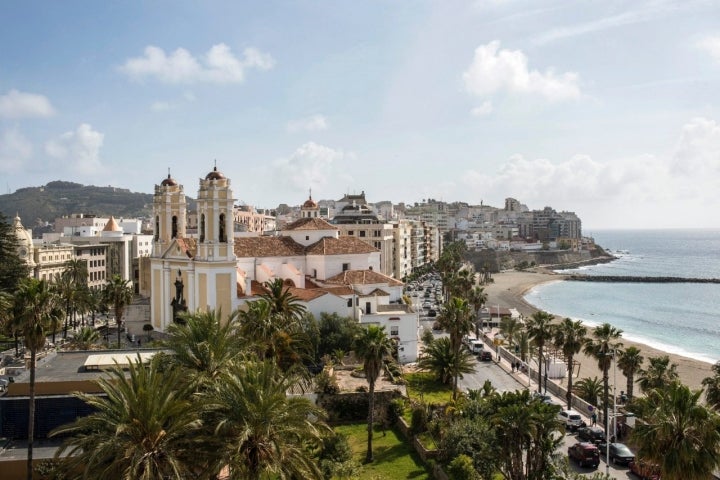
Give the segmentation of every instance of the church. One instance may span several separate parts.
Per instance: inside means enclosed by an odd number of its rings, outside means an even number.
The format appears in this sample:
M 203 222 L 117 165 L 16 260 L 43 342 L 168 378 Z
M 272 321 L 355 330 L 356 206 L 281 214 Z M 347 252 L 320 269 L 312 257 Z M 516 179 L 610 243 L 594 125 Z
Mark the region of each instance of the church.
M 234 199 L 230 179 L 215 168 L 199 181 L 197 200 L 198 229 L 190 235 L 187 228 L 187 204 L 183 186 L 169 175 L 155 186 L 153 201 L 153 252 L 150 258 L 150 305 L 152 326 L 159 331 L 165 331 L 183 312 L 213 309 L 230 312 L 257 298 L 264 290 L 263 283 L 281 278 L 290 290 L 317 319 L 322 312 L 350 316 L 359 322 L 385 325 L 389 335 L 399 344 L 400 362 L 411 362 L 417 359 L 418 335 L 418 313 L 402 302 L 403 283 L 380 273 L 380 251 L 356 237 L 340 237 L 338 228 L 319 217 L 317 204 L 310 198 L 303 204 L 300 218 L 273 235 L 235 233 L 233 214 Z

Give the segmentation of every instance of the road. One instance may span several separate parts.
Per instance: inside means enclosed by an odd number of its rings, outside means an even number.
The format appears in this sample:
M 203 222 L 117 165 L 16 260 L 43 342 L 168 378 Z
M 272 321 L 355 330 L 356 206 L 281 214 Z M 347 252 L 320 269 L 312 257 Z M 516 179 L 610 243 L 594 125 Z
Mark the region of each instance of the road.
M 509 364 L 499 364 L 495 360 L 488 362 L 477 362 L 474 373 L 464 375 L 459 381 L 459 387 L 462 391 L 469 389 L 480 389 L 486 380 L 490 381 L 498 392 L 513 391 L 527 388 L 527 381 L 522 381 L 525 376 L 511 374 Z M 627 467 L 610 464 L 609 473 L 611 478 L 625 480 L 636 478 L 629 471 Z M 589 475 L 606 470 L 604 450 L 601 454 L 601 461 L 599 467 L 595 469 L 587 468 L 580 468 L 571 461 L 570 465 L 573 471 Z M 562 452 L 567 453 L 567 448 L 578 441 L 575 433 L 568 432 L 561 447 Z M 563 404 L 561 399 L 554 397 L 554 402 L 559 405 Z M 589 425 L 589 419 L 585 420 Z

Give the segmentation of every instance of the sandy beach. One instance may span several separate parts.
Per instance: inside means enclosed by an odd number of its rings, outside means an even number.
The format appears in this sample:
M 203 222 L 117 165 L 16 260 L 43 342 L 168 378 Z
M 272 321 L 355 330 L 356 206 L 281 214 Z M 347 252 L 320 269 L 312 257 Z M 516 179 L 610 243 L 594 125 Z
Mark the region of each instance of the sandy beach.
M 523 300 L 524 294 L 533 287 L 543 283 L 562 280 L 563 275 L 544 271 L 509 271 L 493 274 L 494 282 L 485 286 L 485 291 L 488 295 L 487 305 L 497 305 L 508 308 L 515 308 L 524 316 L 531 316 L 537 309 Z M 672 361 L 678 365 L 677 369 L 682 382 L 694 389 L 702 388 L 701 382 L 705 378 L 712 375 L 711 364 L 686 357 L 661 351 L 643 344 L 629 341 L 623 338 L 622 342 L 625 347 L 634 345 L 641 349 L 644 358 L 663 355 L 669 355 Z M 602 379 L 602 372 L 597 368 L 597 361 L 580 353 L 577 358 L 580 363 L 580 372 L 576 379 L 597 376 Z M 620 370 L 617 371 L 618 392 L 625 389 L 626 379 Z M 635 393 L 640 394 L 639 387 L 635 385 Z

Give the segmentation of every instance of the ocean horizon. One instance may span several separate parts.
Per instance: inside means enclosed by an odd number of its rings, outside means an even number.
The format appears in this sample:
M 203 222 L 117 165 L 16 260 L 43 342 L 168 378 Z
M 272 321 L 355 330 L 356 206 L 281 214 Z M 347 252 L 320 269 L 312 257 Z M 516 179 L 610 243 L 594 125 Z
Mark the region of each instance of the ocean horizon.
M 655 349 L 709 363 L 720 361 L 720 284 L 680 283 L 616 283 L 556 281 L 537 286 L 526 292 L 525 300 L 536 307 L 554 314 L 580 320 L 591 327 L 607 322 L 622 330 L 624 339 L 644 344 Z M 596 230 L 591 233 L 596 243 L 619 258 L 609 263 L 559 271 L 588 275 L 645 276 L 662 276 L 704 278 L 720 278 L 720 229 L 667 229 L 663 230 Z

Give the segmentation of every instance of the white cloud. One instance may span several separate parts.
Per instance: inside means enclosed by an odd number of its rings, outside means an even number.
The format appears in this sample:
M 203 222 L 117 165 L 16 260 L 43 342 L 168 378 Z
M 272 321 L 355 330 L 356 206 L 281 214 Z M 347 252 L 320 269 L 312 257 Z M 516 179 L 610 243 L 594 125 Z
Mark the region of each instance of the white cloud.
M 147 46 L 144 51 L 144 56 L 129 59 L 120 67 L 120 71 L 135 79 L 150 78 L 155 78 L 161 82 L 175 84 L 187 84 L 203 82 L 220 84 L 227 83 L 239 83 L 244 81 L 246 70 L 252 68 L 267 70 L 273 67 L 275 62 L 271 56 L 251 47 L 243 50 L 243 58 L 237 58 L 226 44 L 221 43 L 211 47 L 205 55 L 197 58 L 185 49 L 179 48 L 168 55 L 163 49 L 155 46 Z
M 720 35 L 710 35 L 697 42 L 696 46 L 710 55 L 715 61 L 720 63 Z
M 490 114 L 493 110 L 493 106 L 491 101 L 487 100 L 482 102 L 480 106 L 476 107 L 471 110 L 471 114 L 474 116 L 485 116 Z
M 170 110 L 172 106 L 169 102 L 163 101 L 156 101 L 152 103 L 150 107 L 152 111 L 159 112 Z
M 559 101 L 576 99 L 582 96 L 578 84 L 579 76 L 573 72 L 556 74 L 551 68 L 543 72 L 528 69 L 528 58 L 522 51 L 514 50 L 500 49 L 500 42 L 496 40 L 476 48 L 473 61 L 463 75 L 465 86 L 468 92 L 480 96 L 490 95 L 503 91 L 513 94 L 532 94 L 539 95 L 551 101 Z
M 15 129 L 3 131 L 0 137 L 0 172 L 9 173 L 20 171 L 24 164 L 31 158 L 33 151 L 33 146 L 20 132 Z
M 720 125 L 715 121 L 700 117 L 693 119 L 683 126 L 680 137 L 671 161 L 671 172 L 677 174 L 702 178 L 712 178 L 715 182 L 720 182 Z
M 66 132 L 55 139 L 48 142 L 45 147 L 46 153 L 51 157 L 62 160 L 68 160 L 70 169 L 79 174 L 91 174 L 99 172 L 102 167 L 99 154 L 104 140 L 104 134 L 94 130 L 90 124 L 82 124 L 74 131 Z
M 13 89 L 5 95 L 0 96 L 0 117 L 11 118 L 44 117 L 52 116 L 55 112 L 49 100 L 44 95 L 20 92 Z
M 720 179 L 720 123 L 704 118 L 695 118 L 682 126 L 675 150 L 661 155 L 647 154 L 601 161 L 582 154 L 557 162 L 541 158 L 529 159 L 517 154 L 503 162 L 495 174 L 472 170 L 462 174 L 462 182 L 484 198 L 498 201 L 509 196 L 517 198 L 532 208 L 540 208 L 549 205 L 557 209 L 563 208 L 594 213 L 594 221 L 614 225 L 629 227 L 668 225 L 692 218 L 699 205 L 717 205 L 716 197 Z M 644 213 L 655 217 L 642 218 Z
M 326 118 L 322 115 L 317 114 L 288 122 L 287 129 L 289 132 L 314 131 L 326 130 L 329 126 Z
M 277 160 L 273 165 L 275 169 L 276 178 L 283 179 L 287 186 L 296 191 L 306 191 L 309 187 L 314 189 L 328 185 L 337 177 L 336 172 L 336 164 L 348 156 L 343 151 L 337 150 L 312 142 L 308 142 L 299 147 L 290 157 Z

